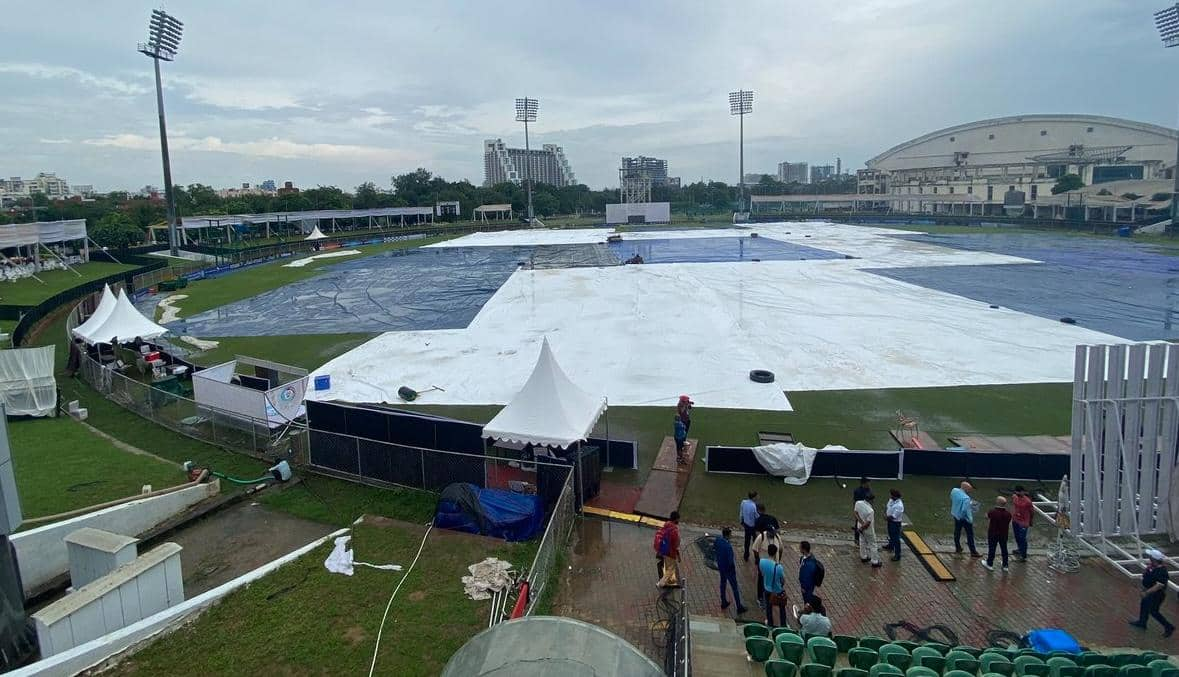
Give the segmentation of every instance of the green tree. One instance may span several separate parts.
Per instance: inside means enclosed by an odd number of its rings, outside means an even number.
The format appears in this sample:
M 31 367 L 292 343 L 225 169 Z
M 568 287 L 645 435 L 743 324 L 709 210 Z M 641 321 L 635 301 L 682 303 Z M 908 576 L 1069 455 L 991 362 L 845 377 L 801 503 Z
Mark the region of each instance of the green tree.
M 1085 186 L 1079 174 L 1065 174 L 1058 178 L 1056 184 L 1052 187 L 1051 192 L 1054 195 L 1069 191 L 1076 190 Z
M 90 237 L 101 246 L 123 250 L 132 245 L 142 243 L 144 239 L 144 231 L 126 215 L 120 212 L 111 212 L 101 218 L 98 222 L 89 232 Z
M 381 197 L 373 181 L 359 184 L 356 189 L 353 200 L 353 207 L 356 209 L 371 209 L 380 207 Z

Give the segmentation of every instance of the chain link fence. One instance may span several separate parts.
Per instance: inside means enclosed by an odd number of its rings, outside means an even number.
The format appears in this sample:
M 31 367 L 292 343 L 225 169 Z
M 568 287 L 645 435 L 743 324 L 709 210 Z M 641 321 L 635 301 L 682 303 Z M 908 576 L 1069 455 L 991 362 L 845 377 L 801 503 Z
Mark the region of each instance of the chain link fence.
M 558 580 L 561 555 L 565 550 L 570 538 L 577 518 L 577 514 L 572 471 L 567 477 L 557 502 L 554 507 L 537 553 L 526 577 L 529 584 L 529 601 L 525 615 L 533 615 L 543 599 L 553 594 L 553 588 Z
M 212 266 L 207 262 L 196 261 L 187 263 L 177 264 L 136 275 L 132 279 L 132 289 L 138 291 L 152 288 L 157 286 L 162 282 L 175 280 L 182 277 L 189 277 Z

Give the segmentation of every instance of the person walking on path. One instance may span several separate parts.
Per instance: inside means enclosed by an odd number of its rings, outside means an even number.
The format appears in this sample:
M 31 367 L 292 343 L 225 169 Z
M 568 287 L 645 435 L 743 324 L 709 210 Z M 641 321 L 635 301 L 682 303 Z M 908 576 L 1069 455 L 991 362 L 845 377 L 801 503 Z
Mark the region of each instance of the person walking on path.
M 662 575 L 656 586 L 660 587 L 679 587 L 678 568 L 680 537 L 678 526 L 680 516 L 678 511 L 673 511 L 670 515 L 668 520 L 656 534 L 655 542 L 656 546 L 656 551 L 662 565 Z
M 759 564 L 757 585 L 758 589 L 758 604 L 762 604 L 766 601 L 763 592 L 764 584 L 760 562 L 772 550 L 775 554 L 772 558 L 780 564 L 783 551 L 783 544 L 776 529 L 769 528 L 759 534 L 753 544 L 754 560 Z
M 682 420 L 677 416 L 674 420 L 674 439 L 676 451 L 677 464 L 684 465 L 687 461 L 685 453 L 685 449 L 687 436 L 687 429 Z
M 871 562 L 873 567 L 880 567 L 881 563 L 878 555 L 879 551 L 874 526 L 875 513 L 872 505 L 873 497 L 869 496 L 867 499 L 863 499 L 856 502 L 854 508 L 857 530 L 860 536 L 859 542 L 860 546 L 860 558 L 863 563 Z
M 853 508 L 857 501 L 875 498 L 870 486 L 870 480 L 866 477 L 861 477 L 859 486 L 853 490 Z M 860 532 L 857 525 L 853 527 L 855 543 L 858 545 L 860 540 Z
M 816 588 L 821 588 L 825 574 L 825 568 L 813 555 L 811 551 L 811 544 L 807 541 L 801 541 L 799 545 L 800 556 L 799 565 L 799 580 L 803 602 L 809 604 L 814 604 L 818 598 L 815 594 Z
M 750 491 L 745 499 L 741 501 L 739 509 L 740 520 L 744 530 L 744 551 L 743 560 L 749 562 L 750 548 L 751 544 L 756 534 L 755 528 L 759 514 L 756 502 L 758 493 L 755 491 Z
M 954 522 L 954 540 L 956 553 L 961 554 L 963 550 L 961 544 L 961 534 L 965 532 L 968 546 L 971 556 L 977 558 L 981 556 L 976 547 L 975 543 L 973 525 L 973 506 L 970 495 L 974 488 L 968 481 L 963 481 L 960 486 L 953 489 L 950 493 L 951 507 L 950 511 Z
M 787 626 L 786 611 L 786 596 L 784 592 L 784 569 L 779 559 L 780 553 L 776 544 L 769 544 L 766 556 L 759 560 L 758 566 L 763 582 L 763 592 L 765 599 L 766 608 L 767 626 L 771 628 L 776 627 L 773 620 L 773 610 L 776 606 L 779 610 L 780 626 Z
M 901 557 L 901 536 L 902 520 L 904 512 L 904 506 L 901 492 L 896 489 L 890 489 L 890 498 L 886 506 L 886 517 L 888 536 L 889 540 L 884 550 L 891 550 L 893 554 L 892 561 L 899 561 Z
M 1022 485 L 1017 485 L 1012 500 L 1012 528 L 1016 545 L 1016 549 L 1021 561 L 1026 562 L 1028 557 L 1028 548 L 1027 535 L 1033 521 L 1033 503 Z
M 736 576 L 735 559 L 735 553 L 729 540 L 733 531 L 728 527 L 724 527 L 720 537 L 715 540 L 714 549 L 716 562 L 720 579 L 720 597 L 722 610 L 727 609 L 730 605 L 726 595 L 726 584 L 731 588 L 738 615 L 743 614 L 748 610 L 742 604 Z
M 997 545 L 1002 555 L 1002 568 L 1003 572 L 1008 572 L 1008 543 L 1009 527 L 1012 521 L 1012 514 L 1006 509 L 1007 501 L 1005 497 L 997 496 L 994 508 L 987 513 L 988 521 L 988 554 L 983 566 L 992 572 Z
M 679 396 L 677 407 L 677 418 L 684 423 L 685 432 L 690 431 L 691 423 L 691 410 L 694 403 L 687 394 Z
M 1143 590 L 1140 603 L 1139 616 L 1136 621 L 1129 621 L 1130 625 L 1142 629 L 1147 627 L 1148 616 L 1152 617 L 1164 627 L 1163 637 L 1170 637 L 1174 631 L 1174 627 L 1160 612 L 1161 605 L 1165 598 L 1168 585 L 1168 573 L 1165 563 L 1164 555 L 1156 549 L 1149 549 L 1145 553 L 1149 560 L 1147 567 L 1142 577 L 1142 584 Z

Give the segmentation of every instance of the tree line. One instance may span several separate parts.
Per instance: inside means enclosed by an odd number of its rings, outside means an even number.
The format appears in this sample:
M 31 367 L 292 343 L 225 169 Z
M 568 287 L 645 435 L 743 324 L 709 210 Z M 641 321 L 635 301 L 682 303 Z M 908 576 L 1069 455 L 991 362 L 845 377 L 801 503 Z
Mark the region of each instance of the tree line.
M 525 186 L 508 182 L 490 186 L 477 186 L 466 180 L 450 181 L 421 168 L 391 177 L 389 190 L 380 190 L 374 182 L 363 183 L 350 192 L 335 186 L 321 186 L 278 195 L 246 195 L 223 198 L 212 187 L 199 183 L 174 187 L 178 215 L 187 216 L 211 214 L 249 214 L 326 209 L 363 209 L 409 206 L 432 206 L 438 202 L 459 201 L 461 206 L 460 220 L 469 218 L 473 208 L 483 204 L 510 204 L 518 214 L 524 214 L 527 202 Z M 165 202 L 116 191 L 84 201 L 70 200 L 52 201 L 42 194 L 35 194 L 7 212 L 0 211 L 0 224 L 85 218 L 92 238 L 102 246 L 121 247 L 143 242 L 148 226 L 166 221 Z M 533 212 L 541 218 L 559 215 L 604 215 L 606 204 L 620 201 L 618 189 L 593 190 L 583 184 L 561 187 L 538 183 L 533 186 Z M 738 188 L 720 181 L 700 181 L 682 186 L 652 186 L 652 201 L 670 201 L 674 213 L 688 215 L 723 214 L 737 208 Z M 814 185 L 784 184 L 765 177 L 761 183 L 746 189 L 752 194 L 786 194 L 855 192 L 855 179 L 848 176 Z

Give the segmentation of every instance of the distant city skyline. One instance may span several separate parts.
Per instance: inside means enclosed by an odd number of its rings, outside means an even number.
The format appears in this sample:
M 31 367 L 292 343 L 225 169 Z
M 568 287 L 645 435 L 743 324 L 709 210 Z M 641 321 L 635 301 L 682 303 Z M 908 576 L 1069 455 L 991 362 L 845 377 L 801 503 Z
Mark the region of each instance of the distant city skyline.
M 499 137 L 514 148 L 524 137 L 513 117 L 513 97 L 520 92 L 542 99 L 543 111 L 531 131 L 533 145 L 560 144 L 580 181 L 596 189 L 618 186 L 618 158 L 639 153 L 667 160 L 686 184 L 702 178 L 737 183 L 737 123 L 728 115 L 727 93 L 738 86 L 758 92 L 754 112 L 745 119 L 746 170 L 771 172 L 784 157 L 826 164 L 840 156 L 844 172 L 853 172 L 878 152 L 932 130 L 993 117 L 1039 113 L 1108 115 L 1175 128 L 1174 88 L 1158 87 L 1156 75 L 1172 72 L 1173 56 L 1159 47 L 1149 5 L 1080 0 L 1067 5 L 1009 0 L 970 5 L 893 0 L 865 0 L 840 6 L 789 1 L 750 3 L 739 17 L 723 6 L 700 5 L 690 12 L 671 2 L 651 2 L 628 8 L 627 26 L 617 27 L 598 3 L 437 4 L 410 8 L 361 0 L 345 15 L 315 3 L 297 1 L 283 6 L 176 0 L 167 9 L 185 23 L 184 44 L 163 75 L 175 182 L 231 187 L 251 177 L 284 177 L 300 186 L 333 185 L 349 189 L 369 180 L 385 188 L 390 176 L 423 167 L 449 180 L 482 181 L 482 139 Z M 78 4 L 63 22 L 58 6 L 21 3 L 9 7 L 0 34 L 6 49 L 0 60 L 1 147 L 7 164 L 25 173 L 52 171 L 92 183 L 99 192 L 161 182 L 151 67 L 135 50 L 155 2 L 132 0 L 112 6 Z M 579 30 L 532 30 L 529 40 L 492 44 L 485 26 L 578 26 Z M 781 59 L 783 40 L 803 59 Z M 332 49 L 290 49 L 311 41 Z M 397 40 L 387 40 L 390 25 L 401 28 Z M 54 31 L 28 31 L 27 26 L 51 26 Z

